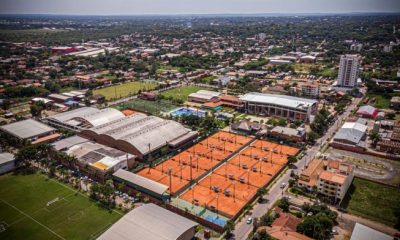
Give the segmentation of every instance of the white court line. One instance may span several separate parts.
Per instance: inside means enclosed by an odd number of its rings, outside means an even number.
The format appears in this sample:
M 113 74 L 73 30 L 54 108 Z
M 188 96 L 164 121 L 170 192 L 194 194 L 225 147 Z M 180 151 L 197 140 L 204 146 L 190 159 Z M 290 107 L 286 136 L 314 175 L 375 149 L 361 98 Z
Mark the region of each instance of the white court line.
M 2 199 L 0 200 L 9 206 L 20 212 L 22 214 L 29 218 L 38 224 L 45 228 L 52 233 L 61 239 L 66 240 L 66 239 L 61 236 L 43 224 L 39 222 L 35 219 L 21 210 L 4 200 Z

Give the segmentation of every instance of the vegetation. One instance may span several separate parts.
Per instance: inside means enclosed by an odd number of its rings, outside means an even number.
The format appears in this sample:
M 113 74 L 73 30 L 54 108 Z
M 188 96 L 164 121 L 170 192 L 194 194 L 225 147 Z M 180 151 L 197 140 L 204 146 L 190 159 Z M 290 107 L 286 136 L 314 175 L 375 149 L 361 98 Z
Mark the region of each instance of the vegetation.
M 137 94 L 142 91 L 147 91 L 155 89 L 158 85 L 150 83 L 134 82 L 127 82 L 129 83 L 125 83 L 113 86 L 97 89 L 93 91 L 93 95 L 99 94 L 103 95 L 106 99 L 107 100 L 117 99 Z
M 395 188 L 359 178 L 354 178 L 353 182 L 349 189 L 345 198 L 342 203 L 342 206 L 347 209 L 351 213 L 383 223 L 396 228 L 400 230 L 400 192 Z
M 197 86 L 185 86 L 177 88 L 176 88 L 165 91 L 161 93 L 160 94 L 160 98 L 172 101 L 177 103 L 181 103 L 185 102 L 190 94 L 196 92 L 200 90 L 207 90 L 206 88 Z
M 109 211 L 98 207 L 98 205 L 69 187 L 46 177 L 40 174 L 31 174 L 19 175 L 7 174 L 0 177 L 0 197 L 2 200 L 0 203 L 0 217 L 5 223 L 9 224 L 4 231 L 0 232 L 0 239 L 55 239 L 59 238 L 70 239 L 87 239 L 96 238 L 107 228 L 121 217 L 121 214 L 114 211 Z

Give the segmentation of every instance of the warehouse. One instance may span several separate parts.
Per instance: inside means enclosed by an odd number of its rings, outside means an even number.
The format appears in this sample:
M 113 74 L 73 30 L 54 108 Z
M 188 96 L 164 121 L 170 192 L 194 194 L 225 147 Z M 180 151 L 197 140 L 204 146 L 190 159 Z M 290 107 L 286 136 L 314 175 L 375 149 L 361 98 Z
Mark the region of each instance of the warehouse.
M 136 155 L 138 159 L 148 158 L 150 153 L 153 157 L 163 147 L 175 148 L 197 137 L 197 132 L 193 131 L 184 127 L 179 123 L 170 120 L 166 120 L 153 116 L 147 116 L 143 114 L 134 114 L 129 116 L 109 122 L 103 125 L 84 130 L 81 133 L 82 136 L 108 146 L 113 147 L 132 154 Z
M 260 115 L 279 117 L 288 119 L 294 121 L 298 120 L 303 121 L 310 121 L 310 116 L 316 113 L 318 106 L 318 101 L 310 99 L 301 98 L 283 95 L 266 94 L 253 92 L 244 95 L 239 98 L 245 102 L 245 109 L 246 113 Z
M 220 99 L 217 97 L 221 95 L 221 93 L 213 91 L 205 90 L 199 90 L 199 91 L 195 93 L 191 93 L 188 97 L 188 101 L 202 103 L 213 101 L 217 101 Z
M 0 153 L 0 175 L 6 173 L 15 169 L 15 160 L 14 155 L 10 153 L 4 152 L 5 153 Z
M 195 232 L 195 228 L 198 224 L 192 221 L 167 210 L 154 204 L 150 203 L 141 206 L 134 209 L 125 215 L 117 222 L 113 225 L 98 238 L 98 240 L 107 240 L 111 239 L 116 240 L 136 239 L 145 240 L 152 240 L 156 239 L 165 240 L 188 240 L 193 239 Z
M 364 125 L 356 122 L 345 122 L 344 124 L 335 135 L 333 139 L 336 142 L 351 145 L 356 145 L 361 147 L 365 147 L 365 142 L 367 130 L 367 126 Z
M 55 129 L 35 120 L 31 119 L 28 119 L 1 126 L 0 129 L 1 130 L 21 140 L 25 140 L 33 143 L 34 144 L 40 142 L 40 139 L 45 138 L 48 140 L 54 140 L 60 136 L 59 134 L 55 133 Z
M 51 116 L 45 119 L 48 123 L 53 126 L 58 127 L 64 128 L 76 131 L 81 131 L 82 129 L 86 129 L 102 125 L 112 121 L 124 118 L 126 116 L 121 112 L 112 108 L 99 109 L 90 107 L 83 107 L 69 111 Z

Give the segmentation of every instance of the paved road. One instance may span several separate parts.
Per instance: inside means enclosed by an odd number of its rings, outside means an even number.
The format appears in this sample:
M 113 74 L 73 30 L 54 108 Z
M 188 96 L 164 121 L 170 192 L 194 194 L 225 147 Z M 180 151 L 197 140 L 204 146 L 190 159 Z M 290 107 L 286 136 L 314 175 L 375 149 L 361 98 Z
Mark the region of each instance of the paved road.
M 318 153 L 320 149 L 333 135 L 342 125 L 345 120 L 356 107 L 358 103 L 363 99 L 357 98 L 353 100 L 350 106 L 348 106 L 345 112 L 337 118 L 335 122 L 330 127 L 324 135 L 324 136 L 319 139 L 316 144 L 306 150 L 306 155 L 295 164 L 298 170 L 301 171 Z M 290 176 L 291 171 L 287 171 L 284 175 L 280 177 L 265 196 L 263 197 L 269 200 L 267 203 L 257 203 L 253 208 L 251 217 L 255 218 L 255 217 L 259 218 L 271 209 L 273 204 L 282 197 L 283 193 L 285 189 L 281 189 L 282 183 L 288 183 Z M 237 223 L 233 232 L 235 239 L 246 239 L 248 235 L 252 229 L 252 224 L 247 224 L 246 219 L 250 216 L 247 216 Z

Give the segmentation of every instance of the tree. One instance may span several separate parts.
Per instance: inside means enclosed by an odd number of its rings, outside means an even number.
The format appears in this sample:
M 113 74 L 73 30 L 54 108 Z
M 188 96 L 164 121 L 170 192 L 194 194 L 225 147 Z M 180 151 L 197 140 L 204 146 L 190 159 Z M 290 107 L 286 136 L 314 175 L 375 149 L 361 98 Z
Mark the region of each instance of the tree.
M 297 227 L 297 231 L 310 237 L 316 239 L 321 240 L 326 239 L 329 235 L 331 231 L 333 226 L 333 222 L 326 214 L 321 212 L 315 215 L 305 217 L 304 221 L 300 223 Z
M 374 132 L 370 134 L 370 138 L 372 141 L 373 148 L 374 147 L 376 147 L 378 142 L 381 140 L 381 137 L 378 132 Z
M 289 210 L 290 204 L 288 198 L 284 197 L 283 198 L 279 200 L 278 207 L 282 209 L 284 212 L 288 212 Z
M 230 221 L 227 221 L 224 227 L 224 231 L 226 231 L 227 235 L 231 233 L 235 228 L 235 225 L 233 221 L 232 220 L 228 220 Z

